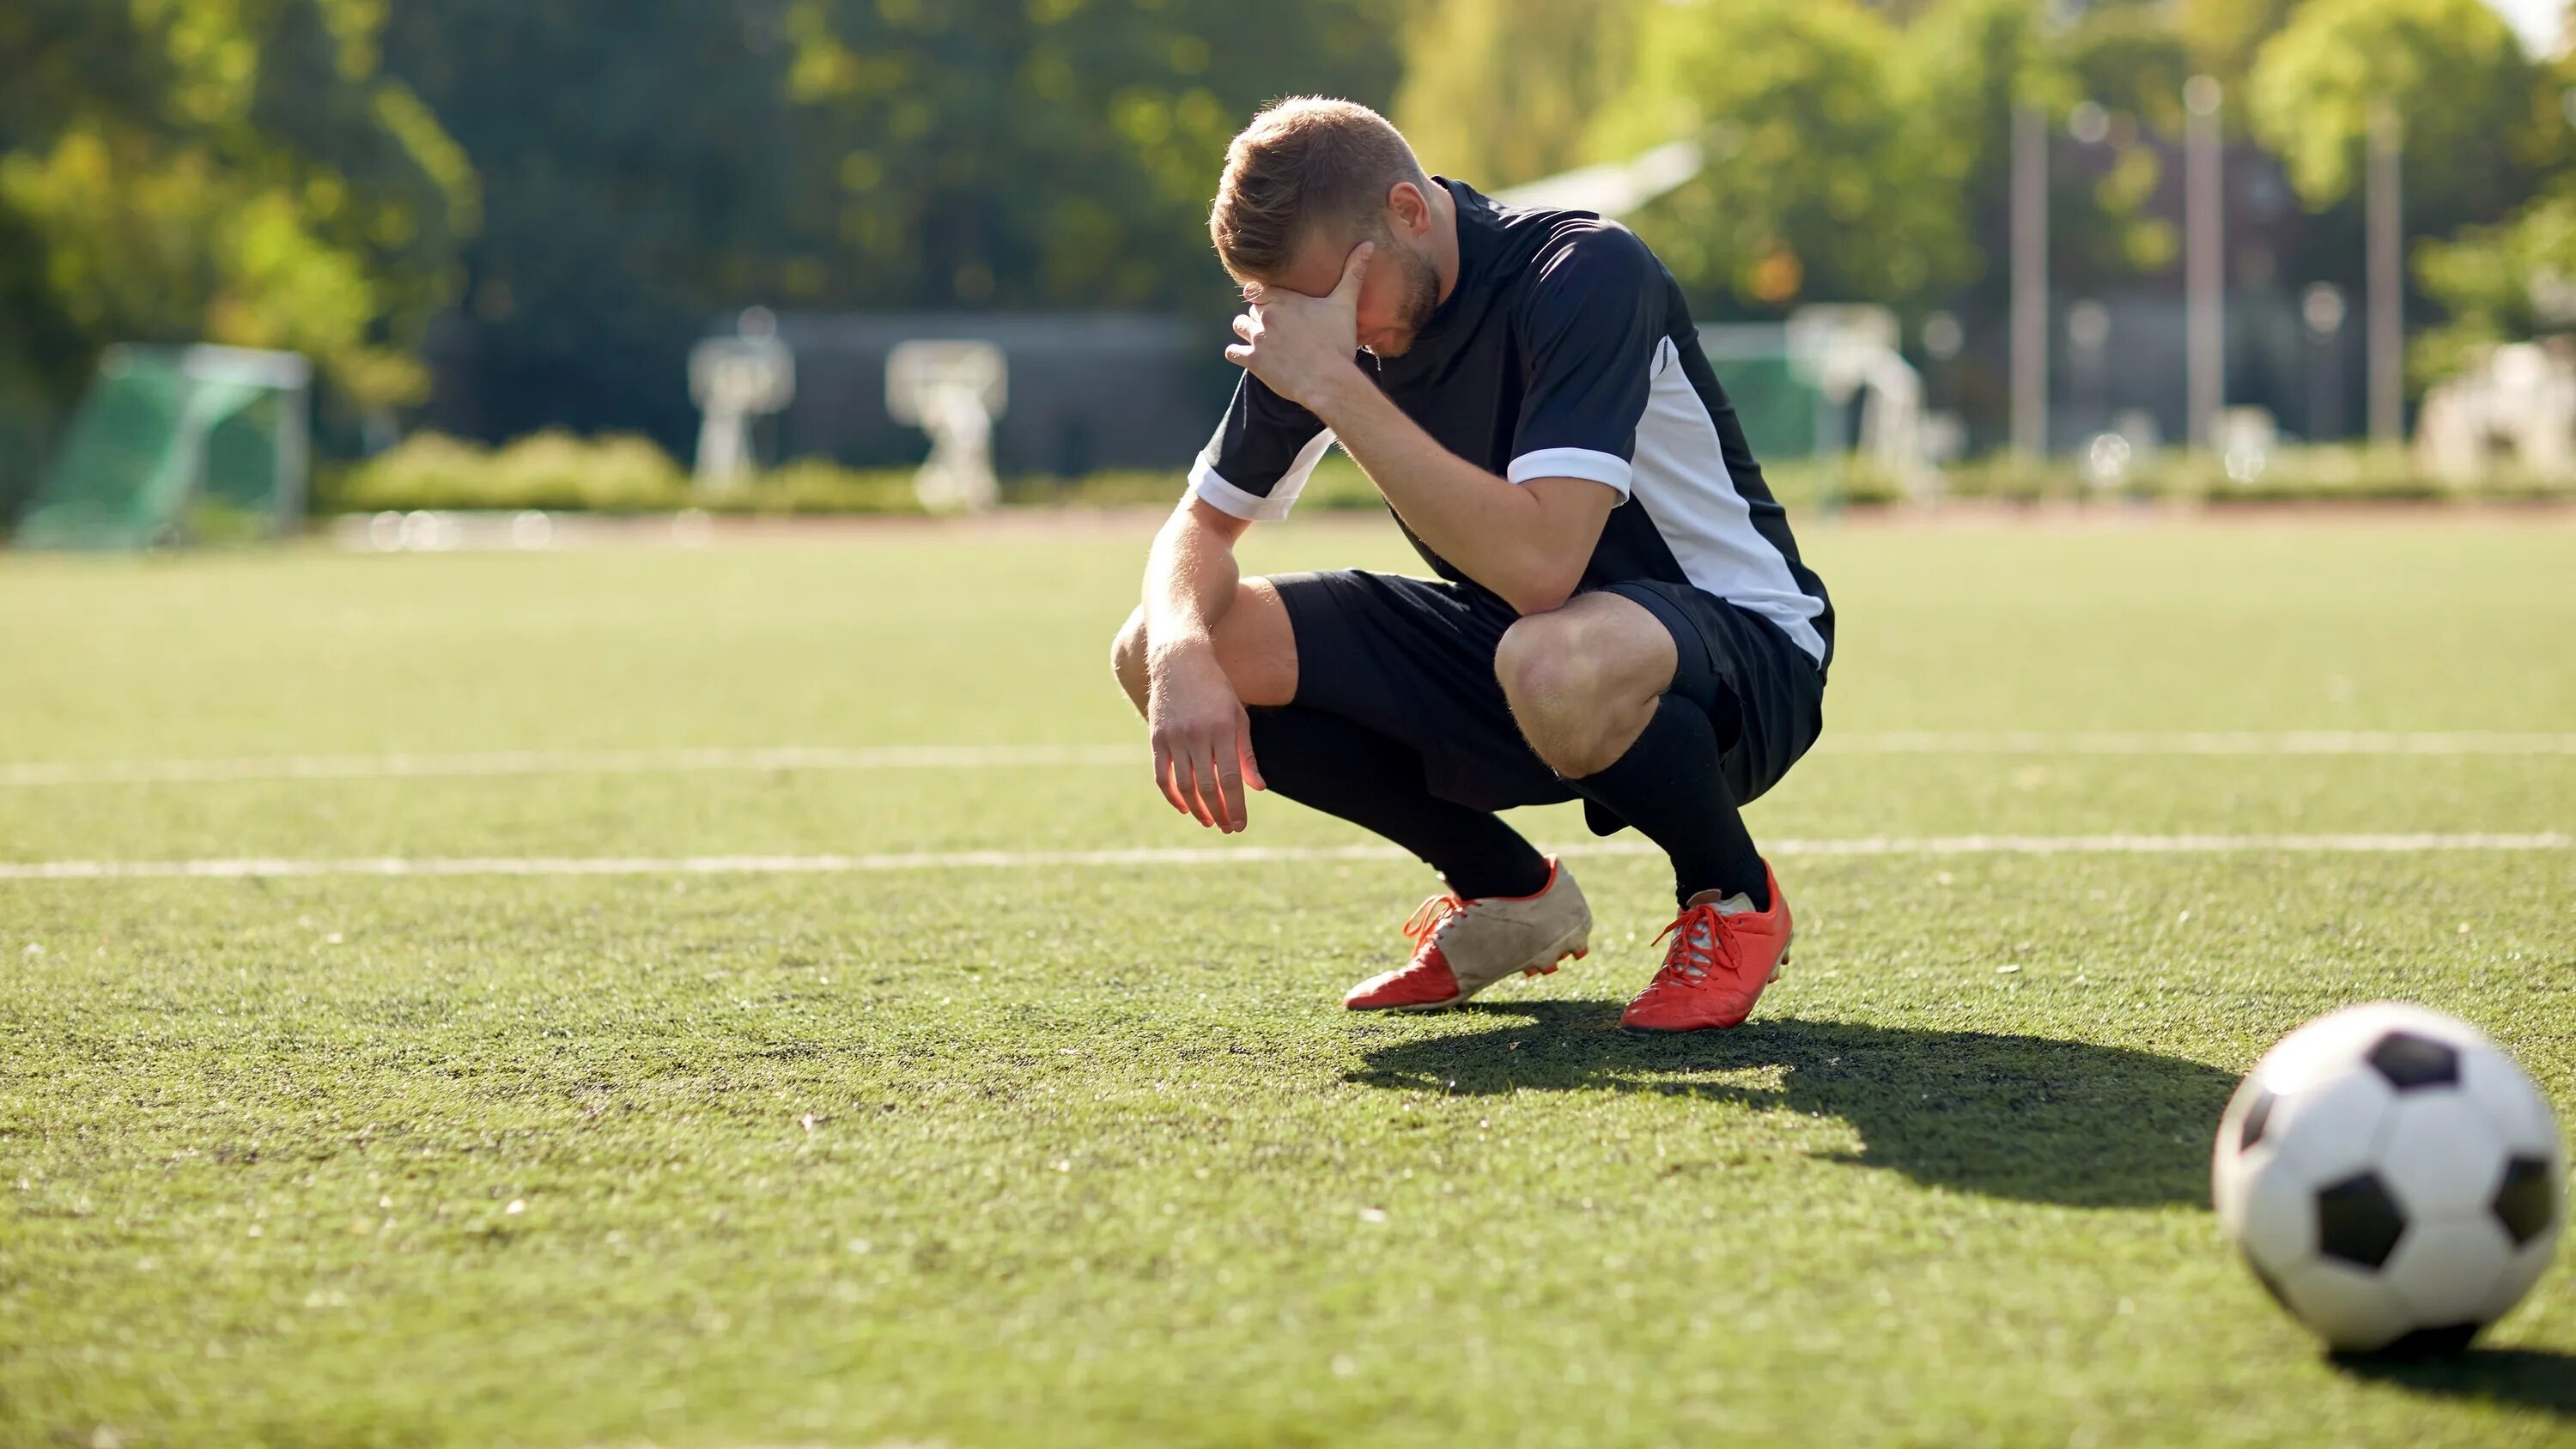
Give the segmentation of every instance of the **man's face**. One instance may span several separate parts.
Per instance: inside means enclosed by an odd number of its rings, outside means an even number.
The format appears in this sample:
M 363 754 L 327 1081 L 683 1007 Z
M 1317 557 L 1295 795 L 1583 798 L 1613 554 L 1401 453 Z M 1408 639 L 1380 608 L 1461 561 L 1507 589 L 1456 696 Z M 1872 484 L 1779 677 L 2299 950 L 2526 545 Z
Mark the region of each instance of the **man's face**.
M 1287 272 L 1265 284 L 1318 297 L 1329 295 L 1339 283 L 1351 250 L 1364 240 L 1376 244 L 1356 304 L 1357 339 L 1362 347 L 1381 358 L 1401 355 L 1411 347 L 1415 335 L 1439 302 L 1439 275 L 1425 239 L 1406 237 L 1407 228 L 1400 225 L 1381 228 L 1375 236 L 1363 232 L 1335 235 L 1319 232 L 1308 235 Z

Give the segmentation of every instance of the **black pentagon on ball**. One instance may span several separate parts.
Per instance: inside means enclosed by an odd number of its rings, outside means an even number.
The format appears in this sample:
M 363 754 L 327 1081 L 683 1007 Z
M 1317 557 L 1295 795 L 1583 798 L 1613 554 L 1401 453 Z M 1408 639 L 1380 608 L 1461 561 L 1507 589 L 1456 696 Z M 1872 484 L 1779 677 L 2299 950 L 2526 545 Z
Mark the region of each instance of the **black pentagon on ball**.
M 2459 1078 L 2458 1055 L 2450 1046 L 2430 1038 L 2401 1030 L 2388 1033 L 2369 1051 L 2368 1060 L 2392 1086 L 2401 1091 L 2458 1084 Z
M 2381 1267 L 2393 1252 L 2407 1225 L 2395 1198 L 2373 1174 L 2363 1173 L 2319 1190 L 2315 1196 L 2319 1251 L 2326 1256 L 2371 1269 Z
M 2550 1226 L 2553 1196 L 2549 1164 L 2541 1159 L 2518 1156 L 2510 1160 L 2500 1186 L 2490 1206 L 2518 1248 L 2542 1235 Z
M 2239 1145 L 2240 1151 L 2250 1150 L 2261 1139 L 2271 1112 L 2278 1098 L 2269 1088 L 2259 1088 L 2241 1124 Z

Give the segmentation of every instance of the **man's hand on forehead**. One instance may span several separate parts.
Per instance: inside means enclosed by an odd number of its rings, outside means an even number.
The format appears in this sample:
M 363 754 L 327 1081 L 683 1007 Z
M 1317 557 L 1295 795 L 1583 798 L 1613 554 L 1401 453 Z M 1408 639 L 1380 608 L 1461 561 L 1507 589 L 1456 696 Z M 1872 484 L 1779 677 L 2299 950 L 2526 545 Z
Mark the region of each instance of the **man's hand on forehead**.
M 1249 281 L 1242 287 L 1248 310 L 1234 319 L 1233 329 L 1240 341 L 1225 350 L 1228 360 L 1246 368 L 1284 398 L 1319 411 L 1326 392 L 1358 371 L 1353 360 L 1358 349 L 1356 312 L 1361 286 L 1376 244 L 1362 241 L 1347 257 L 1338 283 L 1328 295 L 1315 296 Z

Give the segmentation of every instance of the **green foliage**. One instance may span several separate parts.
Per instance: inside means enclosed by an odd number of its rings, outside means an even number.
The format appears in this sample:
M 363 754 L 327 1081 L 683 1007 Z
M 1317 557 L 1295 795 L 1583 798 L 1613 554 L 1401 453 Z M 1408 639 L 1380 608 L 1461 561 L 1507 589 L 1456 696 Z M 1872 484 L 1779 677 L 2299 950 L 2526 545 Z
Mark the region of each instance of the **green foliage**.
M 31 320 L 26 330 L 0 327 L 0 384 L 69 397 L 97 349 L 110 341 L 210 341 L 305 351 L 348 396 L 368 405 L 418 400 L 426 379 L 411 354 L 431 313 L 450 297 L 458 239 L 475 222 L 476 192 L 467 163 L 408 89 L 382 75 L 373 49 L 381 7 L 336 0 L 19 0 L 0 21 L 0 71 L 13 77 L 12 97 L 0 103 L 0 264 L 0 304 Z
M 2445 308 L 2447 322 L 2416 336 L 2409 348 L 2410 373 L 2424 384 L 2458 373 L 2492 345 L 2576 330 L 2576 190 L 2563 189 L 2534 201 L 2501 225 L 2468 229 L 2448 242 L 2427 242 L 2419 248 L 2414 261 L 2421 285 Z
M 2231 478 L 2221 458 L 2203 451 L 2165 450 L 2133 460 L 2116 480 L 2095 480 L 2073 459 L 2053 459 L 2037 464 L 2003 451 L 1942 470 L 1939 487 L 1943 499 L 2011 503 L 2163 503 L 2183 505 L 2436 503 L 2576 501 L 2576 484 L 2498 468 L 2465 487 L 2425 473 L 2409 451 L 2358 444 L 2292 445 L 2271 450 L 2251 476 Z
M 826 265 L 809 275 L 784 274 L 789 301 L 834 304 L 1118 306 L 1185 303 L 1222 286 L 1205 241 L 1203 218 L 1225 144 L 1261 101 L 1318 84 L 1382 105 L 1396 80 L 1391 22 L 1361 0 L 1323 0 L 1253 11 L 1227 0 L 1172 0 L 1147 6 L 1083 0 L 978 0 L 948 4 L 797 0 L 785 13 L 791 55 L 786 92 L 813 147 L 805 159 L 816 218 L 830 227 L 807 238 Z
M 1964 289 L 1996 291 L 2007 237 L 2011 117 L 2017 104 L 2039 105 L 2057 123 L 2080 101 L 2108 110 L 2112 165 L 2093 188 L 2058 187 L 2050 221 L 2062 283 L 2110 282 L 2164 265 L 2174 250 L 2171 224 L 2149 212 L 2162 171 L 2152 142 L 2179 120 L 2178 88 L 2190 61 L 2163 12 L 2139 5 L 2097 5 L 2072 29 L 2056 30 L 2025 0 L 1940 0 L 1882 11 L 1843 1 L 1741 0 L 1736 3 L 1660 8 L 1644 15 L 1633 80 L 1615 88 L 1591 135 L 1595 158 L 1621 157 L 1677 136 L 1700 135 L 1712 145 L 1710 170 L 1635 222 L 1688 285 L 1739 310 L 1772 314 L 1798 301 L 1867 299 L 1914 311 Z
M 1420 8 L 1406 36 L 1404 78 L 1392 117 L 1428 167 L 1487 189 L 1536 180 L 1589 162 L 1585 134 L 1599 108 L 1630 83 L 1638 28 L 1652 0 L 1432 0 Z
M 2251 74 L 2249 104 L 2255 133 L 2282 158 L 2293 183 L 2313 209 L 2336 202 L 2360 186 L 2373 108 L 2385 103 L 2402 124 L 2405 204 L 2410 231 L 2437 233 L 2499 217 L 2528 195 L 2534 167 L 2552 153 L 2561 123 L 2539 67 L 2526 56 L 2509 28 L 2483 0 L 2304 0 L 2286 27 L 2262 46 Z
M 440 415 L 483 437 L 552 425 L 643 430 L 677 448 L 693 423 L 681 357 L 712 320 L 753 302 L 798 309 L 1224 308 L 1232 294 L 1206 240 L 1204 214 L 1226 141 L 1263 101 L 1317 89 L 1383 104 L 1397 81 L 1396 18 L 1363 0 L 1248 7 L 1221 0 L 905 0 L 628 0 L 608 26 L 584 8 L 506 0 L 444 0 L 394 9 L 386 41 L 388 62 L 452 129 L 483 177 L 491 222 L 467 254 L 473 286 L 458 331 L 472 362 Z
M 1590 147 L 1600 157 L 1624 157 L 1682 136 L 1701 139 L 1711 155 L 1703 174 L 1639 215 L 1635 225 L 1686 284 L 1730 293 L 1744 305 L 1778 309 L 1803 298 L 1903 300 L 1958 279 L 1970 264 L 1968 241 L 1952 187 L 1959 158 L 1943 149 L 1915 109 L 1926 87 L 1903 61 L 1904 37 L 1887 19 L 1848 0 L 1743 0 L 1734 4 L 1654 8 L 1643 19 L 1636 48 L 1638 71 L 1596 119 Z
M 641 513 L 695 509 L 718 514 L 777 515 L 902 515 L 923 513 L 910 469 L 852 469 L 822 458 L 790 461 L 727 490 L 701 491 L 653 442 L 630 434 L 583 438 L 556 429 L 530 435 L 497 449 L 427 430 L 364 462 L 325 470 L 317 481 L 313 509 L 324 514 L 427 510 L 488 511 L 546 510 Z M 1002 479 L 1004 502 L 1017 506 L 1100 508 L 1170 507 L 1185 487 L 1177 470 L 1102 471 L 1073 480 L 1048 476 Z M 1305 510 L 1376 509 L 1384 506 L 1375 489 L 1345 456 L 1335 451 L 1320 465 L 1299 503 Z
M 2173 8 L 2173 30 L 2188 50 L 2194 71 L 2211 74 L 2232 92 L 2248 75 L 2263 44 L 2282 30 L 2305 0 L 2180 0 Z
M 590 440 L 551 430 L 526 437 L 496 451 L 432 432 L 414 433 L 397 446 L 349 469 L 316 502 L 324 512 L 557 509 L 616 511 L 665 511 L 688 505 L 686 477 L 660 448 L 640 438 L 611 436 Z
M 711 511 L 765 514 L 918 514 L 924 511 L 916 495 L 914 473 L 910 470 L 854 470 L 823 460 L 798 460 L 764 473 L 749 483 L 696 504 Z

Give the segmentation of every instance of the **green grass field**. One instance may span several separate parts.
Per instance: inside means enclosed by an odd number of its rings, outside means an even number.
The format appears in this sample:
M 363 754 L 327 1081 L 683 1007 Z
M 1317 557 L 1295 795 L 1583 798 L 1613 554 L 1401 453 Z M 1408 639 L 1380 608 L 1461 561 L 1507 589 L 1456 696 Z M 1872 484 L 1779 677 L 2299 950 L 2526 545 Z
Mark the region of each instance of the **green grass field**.
M 738 767 L 724 758 L 583 755 L 749 746 L 1142 746 L 1104 657 L 1133 595 L 1141 533 L 894 533 L 851 544 L 517 556 L 0 559 L 0 862 L 487 861 L 462 874 L 0 880 L 0 1442 L 35 1445 L 1570 1444 L 1747 1442 L 2492 1445 L 2576 1440 L 2576 1277 L 2563 1265 L 2467 1359 L 2400 1369 L 2327 1362 L 2236 1264 L 2205 1204 L 2207 1143 L 2234 1079 L 2283 1031 L 2339 1003 L 2401 995 L 2477 1020 L 2576 1110 L 2576 848 L 1969 851 L 1955 837 L 2524 835 L 2576 823 L 2576 527 L 2549 518 L 1924 531 L 1809 527 L 1844 618 L 1824 745 L 1753 812 L 1800 915 L 1798 963 L 1738 1033 L 1641 1042 L 1613 1029 L 1671 906 L 1662 862 L 1588 845 L 1571 811 L 1532 812 L 1530 833 L 1569 846 L 1602 921 L 1591 959 L 1444 1016 L 1355 1019 L 1338 993 L 1404 953 L 1396 925 L 1433 882 L 1409 862 L 1331 853 L 1357 832 L 1268 797 L 1231 843 L 1176 817 L 1117 748 L 1063 762 Z M 1391 527 L 1342 523 L 1255 531 L 1253 567 L 1404 563 Z M 678 857 L 911 854 L 834 870 L 677 871 Z M 1250 848 L 1266 856 L 980 863 L 954 854 Z M 2280 752 L 2285 731 L 2394 732 L 2376 753 Z M 494 750 L 574 752 L 466 774 L 432 757 Z M 2096 732 L 2250 732 L 2249 741 L 2082 743 Z M 360 757 L 291 767 L 155 763 Z M 1981 737 L 1914 750 L 1893 731 Z

